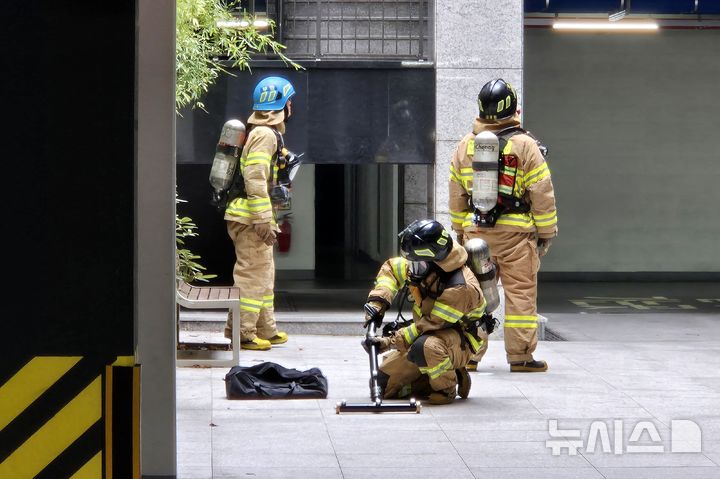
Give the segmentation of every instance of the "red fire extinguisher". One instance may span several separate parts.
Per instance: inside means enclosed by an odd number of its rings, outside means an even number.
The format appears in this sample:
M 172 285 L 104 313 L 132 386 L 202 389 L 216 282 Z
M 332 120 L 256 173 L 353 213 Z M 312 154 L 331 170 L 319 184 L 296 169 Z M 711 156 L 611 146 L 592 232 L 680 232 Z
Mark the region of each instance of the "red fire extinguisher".
M 282 221 L 279 226 L 280 231 L 277 236 L 278 250 L 280 252 L 288 252 L 290 248 L 291 244 L 291 240 L 292 228 L 290 221 L 291 212 L 282 216 Z

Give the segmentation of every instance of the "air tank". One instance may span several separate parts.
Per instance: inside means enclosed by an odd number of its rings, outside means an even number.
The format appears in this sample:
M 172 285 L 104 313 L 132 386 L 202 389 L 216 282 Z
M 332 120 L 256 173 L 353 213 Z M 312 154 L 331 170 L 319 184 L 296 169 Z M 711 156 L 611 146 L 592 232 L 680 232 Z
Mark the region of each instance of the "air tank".
M 212 165 L 209 180 L 216 194 L 218 194 L 229 189 L 231 185 L 238 162 L 242 146 L 244 144 L 246 131 L 245 125 L 239 120 L 235 119 L 231 119 L 224 124 L 220 135 Z
M 472 200 L 474 207 L 482 213 L 487 213 L 496 206 L 498 195 L 499 142 L 498 137 L 493 133 L 489 131 L 483 131 L 476 135 L 474 141 L 474 154 L 472 164 L 473 173 Z
M 500 303 L 499 293 L 497 285 L 496 273 L 496 269 L 495 265 L 492 261 L 489 246 L 482 238 L 474 238 L 464 242 L 464 247 L 468 254 L 468 265 L 478 279 L 484 297 L 487 303 L 485 312 L 490 313 L 496 309 Z

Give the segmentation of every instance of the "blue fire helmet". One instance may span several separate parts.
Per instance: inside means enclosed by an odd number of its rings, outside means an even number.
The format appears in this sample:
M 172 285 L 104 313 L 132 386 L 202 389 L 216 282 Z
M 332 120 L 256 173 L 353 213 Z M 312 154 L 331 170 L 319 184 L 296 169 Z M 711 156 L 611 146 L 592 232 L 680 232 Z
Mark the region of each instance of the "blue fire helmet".
M 295 94 L 295 90 L 292 84 L 286 79 L 282 77 L 267 77 L 259 82 L 255 88 L 253 95 L 253 111 L 276 111 L 283 110 L 288 100 Z

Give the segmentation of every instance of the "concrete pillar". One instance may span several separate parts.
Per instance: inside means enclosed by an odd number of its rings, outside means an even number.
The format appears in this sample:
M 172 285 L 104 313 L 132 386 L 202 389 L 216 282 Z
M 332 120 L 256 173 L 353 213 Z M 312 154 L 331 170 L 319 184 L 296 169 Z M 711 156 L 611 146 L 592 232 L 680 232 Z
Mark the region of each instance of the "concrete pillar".
M 137 358 L 141 366 L 141 462 L 143 478 L 172 478 L 176 473 L 175 402 L 175 240 L 174 236 L 175 192 L 175 0 L 138 1 L 137 26 L 137 50 L 136 209 L 136 233 L 135 237 L 136 265 L 136 308 L 138 347 Z
M 434 184 L 432 175 L 433 171 L 432 165 L 421 165 L 412 164 L 404 166 L 404 215 L 402 225 L 407 225 L 416 219 L 433 218 L 433 186 Z
M 523 58 L 523 0 L 455 0 L 451 2 L 437 2 L 435 10 L 436 114 L 436 161 L 434 177 L 435 217 L 449 228 L 450 224 L 448 208 L 448 176 L 450 160 L 458 141 L 471 130 L 472 121 L 478 115 L 477 94 L 484 83 L 495 77 L 502 77 L 515 86 L 522 102 Z

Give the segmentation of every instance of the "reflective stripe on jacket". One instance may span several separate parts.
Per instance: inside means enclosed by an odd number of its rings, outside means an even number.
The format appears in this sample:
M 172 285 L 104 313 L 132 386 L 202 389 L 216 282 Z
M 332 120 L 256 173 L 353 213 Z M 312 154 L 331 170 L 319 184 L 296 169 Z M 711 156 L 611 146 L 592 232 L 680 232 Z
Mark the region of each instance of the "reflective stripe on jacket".
M 500 216 L 494 228 L 498 230 L 536 231 L 540 237 L 550 238 L 557 235 L 557 216 L 554 193 L 550 171 L 547 164 L 534 139 L 528 135 L 520 133 L 510 137 L 503 151 L 504 154 L 511 154 L 518 157 L 518 167 L 515 173 L 516 180 L 512 195 L 521 198 L 532 207 L 528 213 L 507 213 Z M 476 119 L 473 126 L 473 132 L 465 136 L 458 145 L 451 161 L 449 177 L 449 210 L 453 229 L 461 233 L 466 229 L 477 228 L 472 222 L 473 212 L 471 205 L 471 197 L 473 173 L 472 162 L 474 151 L 474 138 L 477 133 L 486 130 L 495 133 L 520 124 L 516 114 L 512 119 L 500 122 L 492 122 Z
M 243 149 L 239 165 L 245 184 L 246 198 L 237 198 L 231 201 L 225 211 L 225 219 L 246 224 L 265 223 L 270 222 L 275 225 L 274 210 L 268 193 L 277 180 L 277 169 L 275 165 L 278 143 L 276 134 L 270 126 L 264 125 L 253 125 Z
M 420 298 L 420 304 L 416 299 L 412 306 L 413 324 L 396 332 L 392 337 L 393 344 L 399 351 L 405 351 L 423 333 L 455 326 L 461 320 L 484 310 L 486 304 L 478 282 L 471 270 L 464 264 L 467 256 L 463 247 L 455 244 L 451 253 L 442 264 L 443 269 L 461 270 L 463 283 L 446 288 L 442 291 L 438 291 L 438 272 L 432 272 L 423 281 L 420 288 L 411 287 L 411 294 L 407 297 Z M 403 258 L 397 257 L 388 260 L 382 265 L 376 278 L 374 287 L 368 296 L 368 300 L 382 299 L 389 305 L 408 280 L 409 262 Z M 420 294 L 424 289 L 425 295 Z M 439 292 L 437 297 L 433 298 Z

